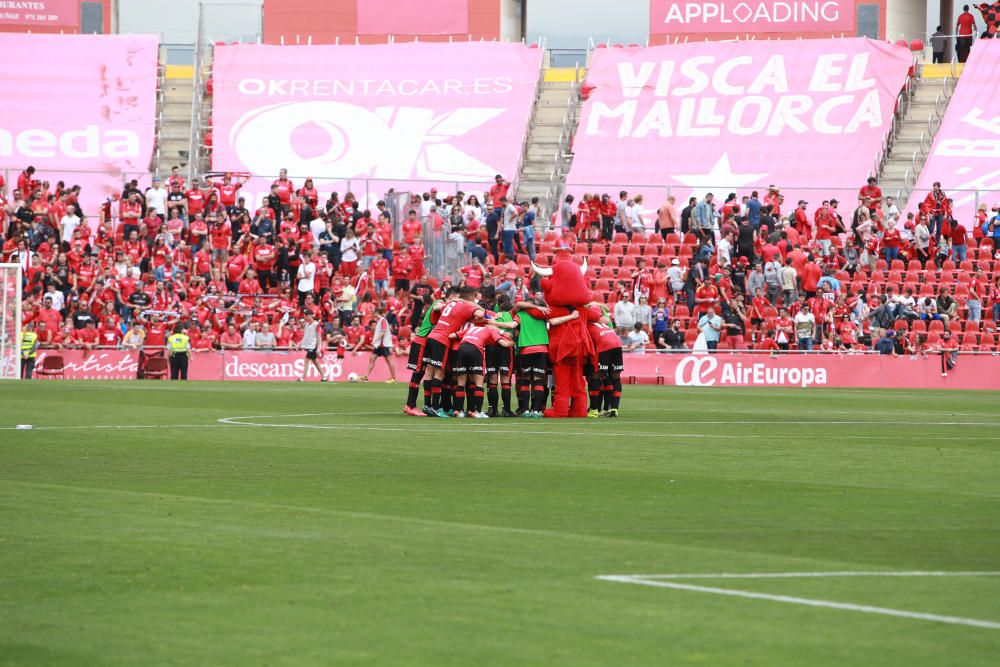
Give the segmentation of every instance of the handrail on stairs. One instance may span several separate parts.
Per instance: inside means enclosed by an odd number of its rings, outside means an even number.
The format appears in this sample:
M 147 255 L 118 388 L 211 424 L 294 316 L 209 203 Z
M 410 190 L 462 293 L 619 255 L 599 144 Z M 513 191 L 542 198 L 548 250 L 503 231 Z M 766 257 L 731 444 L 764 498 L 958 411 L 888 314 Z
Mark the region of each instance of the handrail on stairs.
M 532 112 L 527 125 L 522 141 L 522 148 L 517 162 L 516 173 L 514 177 L 516 181 L 513 185 L 514 192 L 517 192 L 521 178 L 522 170 L 527 160 L 527 155 L 530 142 L 530 138 L 535 125 L 535 117 L 539 107 L 544 82 L 546 54 L 545 42 L 543 38 L 540 43 L 541 56 L 538 76 L 536 82 L 534 99 L 532 105 Z

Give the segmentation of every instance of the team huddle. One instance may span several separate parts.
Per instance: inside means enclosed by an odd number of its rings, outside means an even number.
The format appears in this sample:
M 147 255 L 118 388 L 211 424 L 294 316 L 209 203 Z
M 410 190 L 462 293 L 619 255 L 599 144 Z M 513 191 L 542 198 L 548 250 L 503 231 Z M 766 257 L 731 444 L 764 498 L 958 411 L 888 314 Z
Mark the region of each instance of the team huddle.
M 621 393 L 622 347 L 606 309 L 595 302 L 576 309 L 548 308 L 540 293 L 533 299 L 514 303 L 505 295 L 494 298 L 481 295 L 474 287 L 449 288 L 442 300 L 425 297 L 422 322 L 411 343 L 407 368 L 412 372 L 404 414 L 415 416 L 470 418 L 509 417 L 542 418 L 552 394 L 554 402 L 563 388 L 551 381 L 550 333 L 560 327 L 585 325 L 594 353 L 583 363 L 581 380 L 585 380 L 589 393 L 588 417 L 618 417 Z M 424 391 L 422 409 L 416 408 L 421 383 Z M 517 406 L 512 410 L 512 394 L 516 386 Z

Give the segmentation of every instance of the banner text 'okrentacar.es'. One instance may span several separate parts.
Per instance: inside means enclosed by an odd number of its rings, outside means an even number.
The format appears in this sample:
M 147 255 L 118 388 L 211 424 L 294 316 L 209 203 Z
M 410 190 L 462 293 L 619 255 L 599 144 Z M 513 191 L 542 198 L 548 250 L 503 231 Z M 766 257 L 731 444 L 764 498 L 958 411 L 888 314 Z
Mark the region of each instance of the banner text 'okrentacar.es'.
M 498 172 L 511 179 L 517 166 L 539 76 L 541 52 L 521 44 L 466 42 L 365 45 L 270 46 L 264 45 L 228 45 L 215 50 L 213 112 L 215 128 L 213 167 L 217 169 L 273 176 L 283 167 L 297 184 L 310 175 L 324 192 L 345 185 L 347 180 L 377 182 L 380 188 L 406 189 L 408 181 L 421 181 L 418 192 L 439 181 L 441 188 L 453 183 L 488 184 Z M 270 180 L 256 187 L 252 183 L 246 190 L 266 190 Z

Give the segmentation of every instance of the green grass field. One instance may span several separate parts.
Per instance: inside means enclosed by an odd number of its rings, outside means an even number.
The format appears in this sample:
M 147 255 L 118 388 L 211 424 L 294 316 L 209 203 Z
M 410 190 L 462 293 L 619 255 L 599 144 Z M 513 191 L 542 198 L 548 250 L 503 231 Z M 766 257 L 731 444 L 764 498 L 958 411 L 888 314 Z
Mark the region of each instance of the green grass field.
M 443 420 L 407 418 L 398 413 L 405 387 L 378 385 L 37 382 L 0 384 L 0 659 L 3 665 L 756 665 L 995 665 L 1000 654 L 1000 576 L 846 577 L 656 580 L 821 601 L 818 606 L 596 579 L 600 575 L 810 572 L 1000 572 L 1000 394 L 836 390 L 745 390 L 626 387 L 621 420 Z M 833 607 L 835 603 L 895 610 L 904 616 Z M 913 618 L 911 614 L 946 616 L 953 620 Z

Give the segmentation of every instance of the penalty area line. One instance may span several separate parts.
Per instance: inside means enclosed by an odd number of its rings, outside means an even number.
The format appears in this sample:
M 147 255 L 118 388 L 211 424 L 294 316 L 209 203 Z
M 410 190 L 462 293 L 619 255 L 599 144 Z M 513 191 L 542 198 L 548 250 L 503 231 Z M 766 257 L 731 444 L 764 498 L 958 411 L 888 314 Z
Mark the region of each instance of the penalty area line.
M 598 575 L 596 579 L 605 581 L 749 599 L 770 601 L 805 606 L 880 615 L 947 624 L 1000 630 L 1000 622 L 858 604 L 734 589 L 688 584 L 663 580 L 667 578 L 707 578 L 711 577 L 726 578 L 780 578 L 834 576 L 993 576 L 1000 573 L 990 572 L 973 573 L 969 572 L 902 572 L 890 573 L 833 572 L 827 573 L 764 573 L 705 575 Z M 660 577 L 655 580 L 650 577 Z

